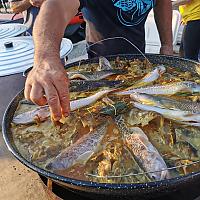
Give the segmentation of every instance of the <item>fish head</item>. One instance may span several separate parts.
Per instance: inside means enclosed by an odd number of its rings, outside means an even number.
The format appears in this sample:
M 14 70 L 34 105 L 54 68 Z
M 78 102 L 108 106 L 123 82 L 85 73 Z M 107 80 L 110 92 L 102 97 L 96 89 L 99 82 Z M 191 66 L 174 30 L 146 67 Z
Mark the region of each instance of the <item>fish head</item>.
M 99 62 L 98 71 L 104 70 L 108 70 L 112 69 L 112 67 L 110 63 L 105 57 L 101 56 L 99 58 Z
M 48 106 L 44 105 L 46 106 L 41 106 L 35 109 L 18 115 L 14 117 L 12 122 L 15 124 L 23 124 L 25 125 L 35 123 L 37 122 L 37 120 L 41 122 L 46 120 L 50 115 L 50 111 Z
M 161 180 L 161 172 L 154 172 L 149 174 L 150 178 L 154 180 L 154 181 L 158 181 Z
M 145 99 L 145 95 L 141 93 L 133 92 L 135 93 L 133 93 L 130 95 L 131 99 L 137 101 L 138 102 L 142 102 L 143 99 Z
M 131 99 L 143 104 L 150 105 L 155 105 L 153 98 L 153 96 L 151 95 L 146 94 L 142 93 L 137 93 L 135 92 L 130 95 Z
M 160 65 L 156 68 L 158 68 L 159 74 L 162 74 L 166 72 L 166 67 L 165 69 L 164 65 Z
M 180 83 L 184 86 L 184 90 L 188 90 L 190 92 L 195 93 L 199 93 L 200 91 L 200 84 L 198 84 L 195 82 L 187 81 L 182 82 Z
M 12 122 L 15 124 L 24 124 L 25 125 L 29 124 L 34 123 L 34 116 L 26 114 L 25 112 L 23 115 L 21 114 L 14 117 Z
M 167 170 L 163 170 L 165 171 L 158 172 L 154 172 L 150 174 L 150 176 L 153 180 L 158 181 L 164 180 L 165 179 L 169 179 L 171 177 L 169 171 Z
M 198 84 L 194 82 L 191 83 L 192 92 L 195 93 L 199 93 L 200 91 L 200 84 Z
M 153 157 L 153 161 L 152 163 L 153 167 L 152 167 L 154 170 L 154 172 L 149 173 L 149 175 L 153 180 L 158 181 L 163 180 L 169 178 L 170 178 L 170 176 L 169 172 L 167 168 L 167 166 L 165 162 L 162 157 L 155 157 L 154 159 Z

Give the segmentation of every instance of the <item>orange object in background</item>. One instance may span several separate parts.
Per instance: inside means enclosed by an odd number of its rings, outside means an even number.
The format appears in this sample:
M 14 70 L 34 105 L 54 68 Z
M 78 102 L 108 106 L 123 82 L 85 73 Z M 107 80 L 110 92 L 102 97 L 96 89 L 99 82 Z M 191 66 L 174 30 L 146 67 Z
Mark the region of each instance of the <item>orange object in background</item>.
M 69 25 L 80 24 L 82 24 L 84 21 L 83 16 L 81 12 L 80 12 L 73 18 L 72 19 L 69 23 Z
M 71 20 L 67 26 L 65 30 L 64 37 L 68 38 L 69 39 L 74 43 L 76 43 L 80 41 L 85 40 L 85 22 L 83 16 L 84 15 L 80 12 L 78 12 Z

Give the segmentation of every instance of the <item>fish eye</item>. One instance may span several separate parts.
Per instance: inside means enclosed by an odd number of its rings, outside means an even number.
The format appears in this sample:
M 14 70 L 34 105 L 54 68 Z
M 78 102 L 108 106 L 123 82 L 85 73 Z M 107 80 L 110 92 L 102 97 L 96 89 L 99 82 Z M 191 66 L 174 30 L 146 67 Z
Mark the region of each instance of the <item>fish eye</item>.
M 154 175 L 150 176 L 155 180 L 156 180 L 156 176 Z

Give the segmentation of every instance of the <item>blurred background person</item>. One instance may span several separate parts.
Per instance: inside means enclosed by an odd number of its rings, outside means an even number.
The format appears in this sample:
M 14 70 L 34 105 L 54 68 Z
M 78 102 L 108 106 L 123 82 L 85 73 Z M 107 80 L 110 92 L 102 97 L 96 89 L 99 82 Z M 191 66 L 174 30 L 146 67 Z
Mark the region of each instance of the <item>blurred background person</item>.
M 39 12 L 39 8 L 43 2 L 45 0 L 10 0 L 10 7 L 12 12 L 15 13 L 22 13 L 23 15 L 24 20 L 24 24 L 26 24 L 28 28 L 27 32 L 31 35 L 32 35 L 33 25 L 37 16 Z
M 183 47 L 184 57 L 188 59 L 192 59 L 198 61 L 198 57 L 200 49 L 200 0 L 178 0 L 175 2 L 173 2 L 173 7 L 179 6 L 179 9 L 182 16 L 182 21 L 185 26 L 183 33 L 181 46 Z
M 11 11 L 14 13 L 22 13 L 24 21 L 23 22 L 28 28 L 27 32 L 31 35 L 32 35 L 33 27 L 35 20 L 39 12 L 40 8 L 42 4 L 45 0 L 9 0 L 10 4 Z M 71 20 L 68 26 L 66 25 L 67 26 L 64 33 L 64 37 L 69 39 L 74 43 L 76 43 L 85 39 L 85 23 L 81 12 L 78 12 L 75 17 Z

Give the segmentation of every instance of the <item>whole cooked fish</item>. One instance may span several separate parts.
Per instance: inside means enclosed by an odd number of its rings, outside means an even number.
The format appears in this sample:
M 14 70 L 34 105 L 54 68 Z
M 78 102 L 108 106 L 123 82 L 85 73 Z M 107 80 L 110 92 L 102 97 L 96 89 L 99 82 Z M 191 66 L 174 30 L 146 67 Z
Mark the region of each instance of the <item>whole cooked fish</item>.
M 116 93 L 114 94 L 121 95 L 129 95 L 135 92 L 140 93 L 150 94 L 171 95 L 178 93 L 184 92 L 183 93 L 189 92 L 192 93 L 199 93 L 200 91 L 200 85 L 194 82 L 186 81 L 182 81 L 184 82 L 179 82 L 162 85 L 157 85 L 153 86 L 145 87 L 138 88 L 125 91 L 114 92 Z
M 179 110 L 175 110 L 165 109 L 153 106 L 145 105 L 140 103 L 134 102 L 132 102 L 135 107 L 139 109 L 149 111 L 153 111 L 158 113 L 164 116 L 164 117 L 181 123 L 184 122 L 199 123 L 200 121 L 200 113 L 194 113 L 186 111 Z
M 97 69 L 98 71 L 105 70 L 109 70 L 113 69 L 110 63 L 105 57 L 101 56 L 99 58 L 99 65 Z
M 104 123 L 100 125 L 94 130 L 95 131 L 90 132 L 82 137 L 76 142 L 68 147 L 63 151 L 46 166 L 47 169 L 52 170 L 61 170 L 66 169 L 73 166 L 73 165 L 78 163 L 83 164 L 87 162 L 89 158 L 101 148 L 100 142 L 101 142 L 103 138 L 107 131 L 108 125 L 108 123 Z
M 70 84 L 69 88 L 70 92 L 79 92 L 90 91 L 94 91 L 100 88 L 107 88 L 105 87 L 112 88 L 116 88 L 124 85 L 126 83 L 122 80 L 70 80 Z M 24 99 L 20 101 L 20 105 L 21 104 L 35 105 L 34 103 L 28 100 Z
M 70 86 L 69 88 L 70 92 L 75 92 L 92 91 L 102 87 L 110 87 L 110 88 L 114 87 L 118 87 L 122 85 L 123 85 L 124 81 L 120 80 L 116 80 L 112 81 L 108 80 L 91 80 L 93 81 L 89 80 L 90 81 L 86 80 L 71 80 L 70 82 Z
M 165 162 L 162 157 L 157 150 L 150 142 L 148 138 L 145 134 L 140 128 L 136 127 L 132 128 L 128 128 L 125 123 L 123 117 L 120 115 L 115 118 L 115 121 L 119 128 L 124 138 L 125 143 L 134 155 L 136 159 L 146 172 L 148 172 L 149 177 L 150 177 L 156 181 L 161 180 L 168 178 L 170 178 L 169 171 L 167 170 L 167 166 Z
M 50 115 L 50 110 L 48 105 L 44 106 L 42 106 L 35 109 L 31 111 L 26 112 L 18 115 L 14 117 L 12 122 L 16 124 L 27 124 L 34 123 L 38 121 L 40 121 L 41 122 L 46 120 Z M 77 99 L 79 100 L 70 101 L 70 111 L 73 111 L 84 107 L 90 105 L 94 103 L 99 99 L 105 95 L 112 91 L 111 89 L 109 90 L 105 90 L 98 92 L 95 94 L 85 98 Z
M 41 106 L 31 111 L 26 112 L 18 115 L 14 117 L 12 122 L 15 124 L 24 124 L 37 123 L 37 121 L 43 122 L 43 121 L 47 120 L 47 119 L 50 115 L 50 111 L 49 106 L 45 105 L 47 106 Z
M 79 100 L 70 101 L 70 111 L 73 111 L 81 108 L 92 104 L 96 102 L 97 100 L 101 98 L 105 95 L 112 91 L 112 89 L 109 89 L 105 90 L 98 92 L 95 94 L 85 98 L 77 99 Z
M 140 80 L 134 83 L 131 87 L 127 88 L 127 90 L 128 90 L 138 87 L 144 86 L 158 79 L 162 74 L 166 72 L 166 67 L 165 69 L 164 65 L 159 65 L 161 66 L 157 66 L 154 70 L 150 72 L 146 75 Z
M 127 74 L 128 72 L 127 70 L 121 69 L 110 69 L 110 70 L 94 71 L 95 72 L 85 71 L 75 71 L 67 72 L 69 79 L 75 79 L 92 80 L 100 80 L 108 77 L 114 75 Z
M 164 65 L 159 65 L 161 66 L 157 66 L 154 70 L 150 72 L 141 79 L 141 82 L 148 83 L 152 82 L 158 79 L 162 74 L 166 72 L 166 67 L 165 69 Z
M 149 95 L 150 94 L 134 93 L 130 95 L 131 99 L 132 99 L 140 103 L 147 105 L 153 106 L 170 109 L 174 110 L 178 110 L 187 111 L 195 113 L 200 113 L 200 103 L 192 102 L 193 101 L 180 100 L 176 100 L 165 97 Z

